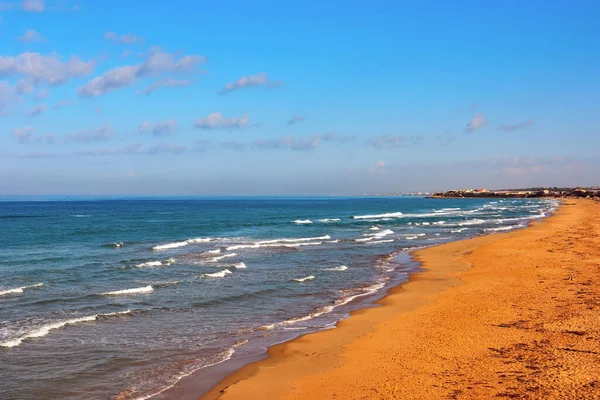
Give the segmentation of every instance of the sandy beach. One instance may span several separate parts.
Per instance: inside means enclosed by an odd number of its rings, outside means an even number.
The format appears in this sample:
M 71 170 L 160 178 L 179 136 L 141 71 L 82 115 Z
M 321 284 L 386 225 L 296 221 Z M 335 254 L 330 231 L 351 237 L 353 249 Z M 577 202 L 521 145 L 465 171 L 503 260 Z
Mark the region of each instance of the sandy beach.
M 311 334 L 271 348 L 267 359 L 248 365 L 223 380 L 200 399 L 425 399 L 448 398 L 533 398 L 600 399 L 600 203 L 588 200 L 565 200 L 556 214 L 525 229 L 507 233 L 484 236 L 417 251 L 413 254 L 423 265 L 425 271 L 413 275 L 408 283 L 390 290 L 389 295 L 378 302 L 382 306 L 353 312 L 350 318 L 339 322 L 338 328 Z

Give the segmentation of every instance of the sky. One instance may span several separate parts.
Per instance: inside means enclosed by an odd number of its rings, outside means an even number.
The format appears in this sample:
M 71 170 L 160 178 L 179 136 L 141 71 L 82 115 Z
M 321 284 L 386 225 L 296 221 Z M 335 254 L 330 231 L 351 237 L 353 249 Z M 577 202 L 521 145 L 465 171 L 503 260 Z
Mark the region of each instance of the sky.
M 380 0 L 274 1 L 134 1 L 0 0 L 0 195 L 346 195 L 444 190 L 456 188 L 510 188 L 540 186 L 600 186 L 600 23 L 600 1 L 386 1 Z

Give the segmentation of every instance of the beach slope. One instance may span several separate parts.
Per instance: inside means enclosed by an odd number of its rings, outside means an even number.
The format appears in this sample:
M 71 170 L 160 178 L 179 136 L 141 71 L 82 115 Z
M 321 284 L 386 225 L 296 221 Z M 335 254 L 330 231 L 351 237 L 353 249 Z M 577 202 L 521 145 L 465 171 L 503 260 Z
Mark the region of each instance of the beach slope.
M 268 358 L 245 367 L 225 379 L 201 399 L 399 399 L 470 398 L 539 398 L 590 399 L 600 397 L 600 203 L 587 200 L 566 200 L 555 215 L 522 230 L 480 237 L 417 251 L 414 256 L 423 263 L 424 272 L 413 275 L 408 283 L 393 289 L 378 303 L 384 306 L 354 312 L 335 329 L 316 333 L 270 348 Z

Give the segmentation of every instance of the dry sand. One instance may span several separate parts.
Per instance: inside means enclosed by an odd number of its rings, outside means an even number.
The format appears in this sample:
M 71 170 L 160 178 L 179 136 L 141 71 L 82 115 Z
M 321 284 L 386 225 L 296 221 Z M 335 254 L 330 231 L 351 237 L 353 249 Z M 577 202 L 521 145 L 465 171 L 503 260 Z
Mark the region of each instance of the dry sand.
M 391 290 L 389 295 L 379 302 L 384 306 L 354 312 L 351 317 L 339 323 L 338 328 L 308 335 L 271 348 L 267 359 L 248 365 L 225 379 L 201 399 L 408 399 L 475 398 L 600 399 L 600 203 L 587 200 L 566 200 L 556 215 L 523 230 L 475 238 L 418 251 L 414 254 L 427 270 L 413 275 L 408 283 Z

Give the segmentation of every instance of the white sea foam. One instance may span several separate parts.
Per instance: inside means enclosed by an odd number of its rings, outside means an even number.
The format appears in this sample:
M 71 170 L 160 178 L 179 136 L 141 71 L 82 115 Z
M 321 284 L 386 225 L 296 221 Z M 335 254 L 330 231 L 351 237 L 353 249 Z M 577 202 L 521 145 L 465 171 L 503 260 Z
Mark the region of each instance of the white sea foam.
M 349 303 L 357 298 L 366 296 L 376 292 L 385 286 L 385 281 L 380 281 L 366 288 L 345 290 L 340 291 L 343 295 L 343 297 L 335 301 L 334 304 L 321 307 L 307 315 L 293 318 L 277 323 L 262 326 L 261 329 L 266 330 L 270 330 L 279 327 L 285 328 L 286 325 L 290 325 L 309 320 L 331 312 L 338 307 Z M 345 294 L 350 292 L 355 294 L 346 297 Z M 361 292 L 356 293 L 358 289 Z
M 515 229 L 524 227 L 524 225 L 520 224 L 516 225 L 506 226 L 492 228 L 488 228 L 484 229 L 484 232 L 490 232 L 507 231 Z
M 137 267 L 146 267 L 161 266 L 162 264 L 162 262 L 160 261 L 148 261 L 150 262 L 146 262 L 138 264 Z
M 152 267 L 165 266 L 169 266 L 176 261 L 174 260 L 176 259 L 170 258 L 169 259 L 161 261 L 160 260 L 144 262 L 136 265 L 138 267 Z
M 403 213 L 401 212 L 392 212 L 394 213 L 389 213 L 379 214 L 369 215 L 353 216 L 353 219 L 368 219 L 389 218 L 398 218 L 403 217 Z
M 237 269 L 243 269 L 247 268 L 246 264 L 243 262 L 239 262 L 232 265 Z
M 20 336 L 0 343 L 0 347 L 14 347 L 20 345 L 25 340 L 31 338 L 36 338 L 45 336 L 52 330 L 59 329 L 67 325 L 70 325 L 82 322 L 90 322 L 102 317 L 109 317 L 127 314 L 131 314 L 131 310 L 126 310 L 126 311 L 103 314 L 98 314 L 59 321 L 43 325 Z
M 343 265 L 341 265 L 341 266 L 329 268 L 327 268 L 324 270 L 331 271 L 345 271 L 349 268 L 347 266 Z
M 464 231 L 468 229 L 469 228 L 458 228 L 460 229 L 451 230 L 451 233 L 459 233 Z
M 193 239 L 188 239 L 184 241 L 176 242 L 169 243 L 155 246 L 152 249 L 157 251 L 162 250 L 167 250 L 186 246 L 193 243 L 201 243 L 208 242 L 212 240 L 211 238 L 191 238 Z
M 260 244 L 260 245 L 264 244 L 285 243 L 291 243 L 302 242 L 318 240 L 327 240 L 332 238 L 328 235 L 324 235 L 324 236 L 315 237 L 303 238 L 292 238 L 278 239 L 262 241 L 256 242 L 256 244 Z
M 26 289 L 38 287 L 45 285 L 42 283 L 32 285 L 19 287 L 10 289 L 0 290 L 0 296 L 9 295 L 7 294 L 23 293 Z
M 217 262 L 223 259 L 232 257 L 236 257 L 238 255 L 235 253 L 226 253 L 228 254 L 224 254 L 224 255 L 212 258 L 212 262 Z
M 328 219 L 319 219 L 318 222 L 325 223 L 331 223 L 338 222 L 341 220 L 338 218 L 332 218 Z
M 222 278 L 228 275 L 233 273 L 230 270 L 226 269 L 223 270 L 215 273 L 209 273 L 201 275 L 202 278 Z
M 365 237 L 359 239 L 355 239 L 356 242 L 366 242 L 371 241 L 376 239 L 380 239 L 386 236 L 390 235 L 394 233 L 393 231 L 389 229 L 385 229 L 385 230 L 378 231 L 375 233 L 370 233 L 362 235 Z
M 310 220 L 296 220 L 291 222 L 294 222 L 292 223 L 299 224 L 310 224 L 314 223 Z
M 380 230 L 380 227 L 376 226 L 373 226 L 368 229 L 371 230 L 375 231 Z
M 375 244 L 390 243 L 396 241 L 393 239 L 388 239 L 384 240 L 376 240 L 368 242 L 368 244 Z
M 287 239 L 280 239 L 261 241 L 250 244 L 243 244 L 226 247 L 228 251 L 243 249 L 254 249 L 264 247 L 292 247 L 312 245 L 319 245 L 324 242 L 309 242 L 315 240 L 324 240 L 332 238 L 328 235 L 324 236 L 307 238 Z
M 216 249 L 214 250 L 209 250 L 205 253 L 210 254 L 219 254 L 221 251 L 221 249 Z
M 109 292 L 102 293 L 100 294 L 110 296 L 121 295 L 129 295 L 140 294 L 149 293 L 153 291 L 154 289 L 151 284 L 147 286 L 138 288 L 127 289 Z
M 471 219 L 473 220 L 469 220 L 458 223 L 458 226 L 463 226 L 478 225 L 486 223 L 486 221 L 481 219 Z
M 313 280 L 316 278 L 312 275 L 302 278 L 294 279 L 294 281 L 301 283 L 305 282 L 306 281 Z
M 416 236 L 409 236 L 404 239 L 408 240 L 413 240 L 419 238 Z

